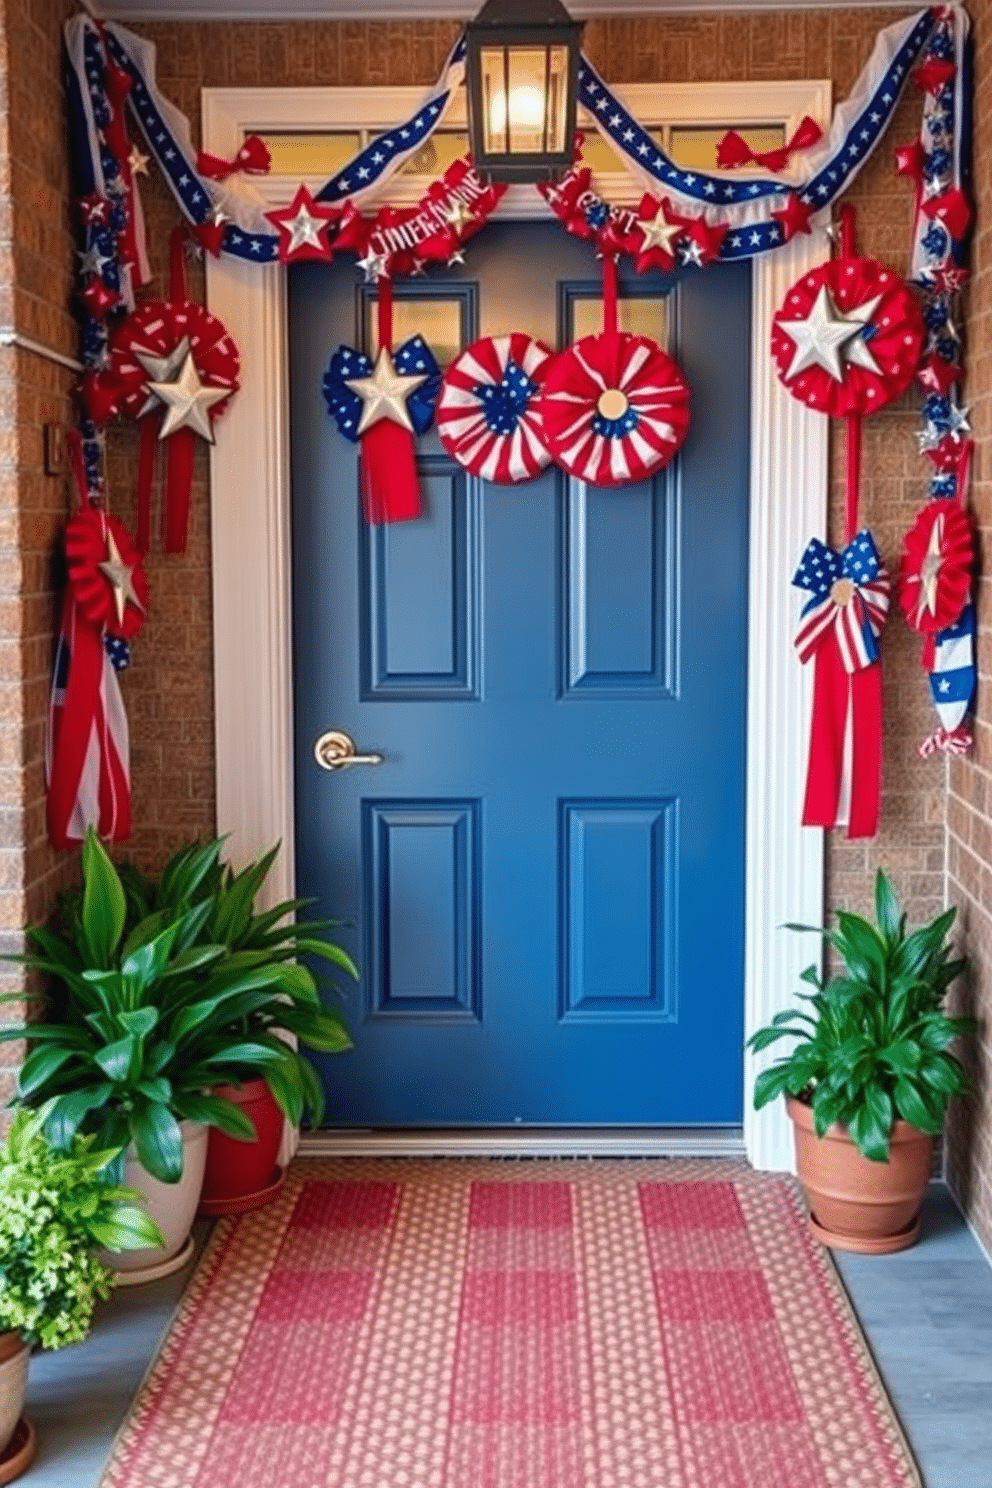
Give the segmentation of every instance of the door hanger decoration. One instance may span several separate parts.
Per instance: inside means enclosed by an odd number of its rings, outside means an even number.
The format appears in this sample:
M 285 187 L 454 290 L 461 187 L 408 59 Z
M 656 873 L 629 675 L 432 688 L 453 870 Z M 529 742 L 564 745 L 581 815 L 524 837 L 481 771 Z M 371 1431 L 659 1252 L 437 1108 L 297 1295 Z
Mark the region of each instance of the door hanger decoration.
M 552 459 L 568 473 L 595 486 L 618 486 L 643 479 L 670 462 L 684 441 L 689 427 L 689 387 L 676 363 L 652 339 L 617 330 L 617 287 L 615 258 L 606 254 L 603 260 L 604 332 L 583 338 L 556 358 L 546 378 L 537 408 Z
M 915 371 L 922 343 L 922 320 L 896 276 L 873 262 L 854 256 L 854 209 L 846 205 L 841 212 L 841 255 L 791 289 L 773 322 L 772 349 L 782 379 L 795 397 L 835 415 L 847 415 L 845 544 L 839 552 L 814 537 L 807 546 L 792 583 L 808 593 L 794 642 L 801 662 L 814 661 L 814 689 L 803 825 L 830 827 L 846 825 L 848 838 L 872 837 L 877 831 L 880 811 L 882 747 L 882 684 L 879 639 L 889 608 L 891 583 L 870 531 L 858 527 L 861 415 L 881 407 L 907 386 Z
M 107 840 L 122 841 L 129 837 L 131 816 L 128 725 L 116 671 L 147 614 L 148 586 L 140 556 L 120 519 L 89 503 L 80 437 L 71 433 L 68 447 L 80 506 L 66 527 L 64 542 L 68 572 L 52 686 L 46 740 L 47 821 L 52 846 L 67 850 L 82 841 L 90 824 Z
M 508 335 L 482 338 L 465 348 L 446 371 L 441 391 L 437 415 L 439 436 L 446 451 L 469 472 L 496 484 L 510 484 L 530 480 L 546 468 L 552 459 L 545 442 L 538 402 L 555 354 L 542 342 L 520 331 Z

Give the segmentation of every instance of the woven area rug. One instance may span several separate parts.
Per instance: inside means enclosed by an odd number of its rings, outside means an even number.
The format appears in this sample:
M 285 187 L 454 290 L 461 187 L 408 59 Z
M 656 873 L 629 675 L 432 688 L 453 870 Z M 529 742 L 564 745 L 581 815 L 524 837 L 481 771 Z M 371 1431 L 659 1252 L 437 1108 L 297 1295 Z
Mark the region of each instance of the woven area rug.
M 276 1202 L 262 1211 L 218 1224 L 173 1325 L 115 1446 L 103 1488 L 908 1488 L 921 1482 L 830 1259 L 809 1237 L 793 1182 L 728 1162 L 628 1161 L 349 1160 L 297 1162 Z

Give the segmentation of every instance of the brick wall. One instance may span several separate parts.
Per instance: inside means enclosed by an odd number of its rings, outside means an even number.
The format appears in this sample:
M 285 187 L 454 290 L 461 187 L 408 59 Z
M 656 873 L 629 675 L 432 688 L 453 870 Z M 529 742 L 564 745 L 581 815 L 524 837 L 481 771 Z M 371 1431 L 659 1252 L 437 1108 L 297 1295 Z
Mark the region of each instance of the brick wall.
M 43 842 L 41 740 L 54 621 L 51 557 L 65 500 L 63 485 L 41 477 L 38 421 L 42 408 L 65 410 L 66 378 L 20 355 L 0 364 L 0 598 L 11 655 L 0 675 L 3 811 L 11 813 L 0 856 L 0 909 L 10 930 L 44 910 L 58 877 Z M 209 514 L 205 451 L 197 455 L 189 553 L 166 559 L 157 543 L 148 563 L 153 607 L 123 684 L 132 727 L 136 857 L 153 864 L 181 838 L 214 830 Z M 201 87 L 432 83 L 456 33 L 447 22 L 144 25 L 140 30 L 157 44 L 159 84 L 199 129 Z M 593 62 L 613 81 L 831 77 L 837 99 L 847 94 L 892 9 L 598 19 L 587 24 L 585 47 Z M 865 907 L 875 864 L 887 865 L 913 918 L 929 915 L 944 903 L 946 766 L 918 760 L 917 743 L 934 726 L 915 636 L 894 622 L 885 638 L 885 787 L 882 831 L 869 845 L 831 839 L 828 848 L 828 902 Z M 47 209 L 44 224 L 15 218 L 18 317 L 58 345 L 72 345 L 65 310 L 71 249 L 67 235 L 57 31 L 65 7 L 54 0 L 7 0 L 4 42 L 17 67 L 4 73 L 34 105 L 25 111 L 31 125 L 11 123 L 2 169 L 12 160 Z M 916 400 L 911 395 L 867 424 L 861 511 L 893 568 L 902 534 L 925 495 L 925 470 L 915 450 Z M 966 886 L 961 874 L 985 852 L 987 774 L 992 753 L 992 725 L 980 726 L 977 760 L 952 772 L 952 896 L 967 901 L 965 933 L 971 948 L 992 945 L 992 876 L 985 885 L 979 865 Z M 891 146 L 915 137 L 919 96 L 909 95 L 884 145 L 856 184 L 860 247 L 905 271 L 912 191 L 892 170 Z M 959 1118 L 952 1148 L 952 1173 L 992 1230 L 992 1207 L 978 1174 L 992 1177 L 992 1101 L 984 1093 L 970 1179 L 964 1158 L 967 1135 Z M 133 521 L 134 430 L 112 429 L 108 452 L 110 504 Z M 165 246 L 175 215 L 171 199 L 154 173 L 143 192 L 158 277 L 148 297 L 164 292 Z M 840 535 L 843 469 L 839 430 L 834 449 L 832 536 Z M 982 290 L 992 298 L 992 274 L 975 283 L 974 368 L 979 369 Z M 979 449 L 977 502 L 990 479 L 990 454 Z M 975 396 L 978 429 L 990 426 L 989 403 Z M 0 219 L 0 255 L 12 235 L 9 216 Z M 977 3 L 979 43 L 992 0 Z M 35 272 L 46 252 L 57 272 Z M 191 273 L 192 292 L 202 294 L 200 276 Z M 979 258 L 989 250 L 980 234 Z
M 0 349 L 0 948 L 21 949 L 23 925 L 48 915 L 58 888 L 73 869 L 72 859 L 59 861 L 46 842 L 43 768 L 44 725 L 54 645 L 57 605 L 56 542 L 68 509 L 66 480 L 44 475 L 43 424 L 70 424 L 72 373 L 21 349 Z M 76 351 L 76 329 L 68 309 L 74 249 L 69 217 L 67 152 L 61 82 L 60 26 L 75 7 L 69 0 L 6 0 L 0 27 L 0 324 L 71 355 Z M 0 1105 L 6 1100 L 19 1052 L 17 1045 L 0 1045 Z M 15 968 L 0 966 L 0 988 L 21 991 L 23 981 Z M 15 1021 L 22 1011 L 15 1003 L 0 1010 L 3 1021 Z
M 973 756 L 950 765 L 947 815 L 949 900 L 959 906 L 962 944 L 970 959 L 970 974 L 959 1001 L 985 1025 L 969 1056 L 975 1094 L 972 1102 L 956 1107 L 945 1143 L 948 1178 L 988 1247 L 992 1250 L 992 694 L 989 687 L 992 670 L 992 578 L 988 577 L 989 540 L 992 529 L 992 139 L 992 0 L 974 0 L 969 6 L 975 33 L 974 185 L 977 213 L 969 291 L 966 401 L 970 406 L 976 453 L 971 499 L 985 572 L 978 585 L 978 702 Z

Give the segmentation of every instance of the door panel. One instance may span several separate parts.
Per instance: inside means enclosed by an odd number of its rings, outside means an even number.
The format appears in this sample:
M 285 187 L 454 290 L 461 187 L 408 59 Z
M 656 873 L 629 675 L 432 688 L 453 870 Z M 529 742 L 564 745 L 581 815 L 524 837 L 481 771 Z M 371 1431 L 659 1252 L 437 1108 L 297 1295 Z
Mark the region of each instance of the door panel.
M 747 265 L 689 272 L 676 283 L 656 274 L 620 284 L 667 332 L 693 390 L 692 429 L 676 463 L 650 481 L 615 491 L 587 488 L 553 468 L 529 484 L 496 488 L 469 476 L 448 458 L 433 431 L 417 443 L 425 512 L 420 521 L 370 529 L 361 522 L 354 448 L 340 437 L 323 409 L 320 378 L 337 343 L 357 344 L 369 297 L 348 261 L 290 269 L 298 886 L 323 913 L 354 922 L 342 936 L 363 968 L 362 984 L 345 995 L 356 1051 L 324 1062 L 330 1124 L 372 1126 L 729 1123 L 741 1120 L 744 774 L 749 318 Z M 570 342 L 575 309 L 597 295 L 598 267 L 589 248 L 547 224 L 491 224 L 450 276 L 398 283 L 412 330 L 420 300 L 427 329 L 431 299 L 459 299 L 463 338 L 525 328 L 555 346 Z M 327 728 L 343 729 L 385 763 L 328 774 L 314 764 L 313 741 Z

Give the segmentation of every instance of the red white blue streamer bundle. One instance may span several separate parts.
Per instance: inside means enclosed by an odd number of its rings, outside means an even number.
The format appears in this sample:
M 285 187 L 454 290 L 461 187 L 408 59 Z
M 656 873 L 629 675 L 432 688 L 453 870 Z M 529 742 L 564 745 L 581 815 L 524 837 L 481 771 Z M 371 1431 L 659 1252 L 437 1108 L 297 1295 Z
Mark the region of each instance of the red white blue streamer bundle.
M 442 387 L 437 416 L 439 436 L 446 450 L 460 465 L 479 477 L 502 485 L 530 480 L 550 463 L 537 402 L 555 355 L 540 341 L 522 332 L 507 335 L 481 339 L 468 346 L 447 369 Z
M 792 583 L 809 593 L 794 642 L 801 662 L 814 661 L 814 696 L 803 824 L 824 827 L 846 825 L 848 838 L 873 837 L 878 827 L 881 792 L 882 693 L 879 637 L 888 612 L 891 584 L 870 532 L 864 528 L 840 553 L 815 538 L 807 546 Z
M 123 841 L 129 836 L 131 816 L 128 725 L 115 669 L 116 654 L 143 625 L 148 603 L 148 586 L 139 557 L 122 522 L 89 504 L 80 437 L 70 435 L 70 450 L 80 506 L 66 528 L 65 545 L 69 579 L 64 598 L 46 735 L 47 820 L 50 840 L 57 849 L 78 845 L 91 825 L 107 840 Z

